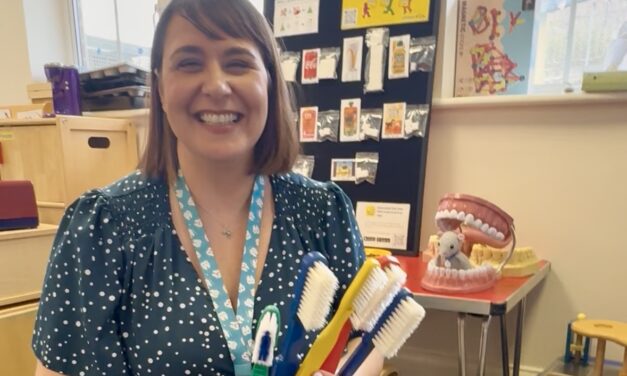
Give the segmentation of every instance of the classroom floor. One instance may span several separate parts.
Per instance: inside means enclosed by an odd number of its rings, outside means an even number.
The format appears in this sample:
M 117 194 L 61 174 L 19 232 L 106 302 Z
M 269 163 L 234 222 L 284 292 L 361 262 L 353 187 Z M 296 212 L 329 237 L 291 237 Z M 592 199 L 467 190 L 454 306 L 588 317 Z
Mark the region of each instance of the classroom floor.
M 550 365 L 545 371 L 539 374 L 539 376 L 589 376 L 593 375 L 594 363 L 590 362 L 588 366 L 578 366 L 571 363 L 565 365 L 562 358 L 559 358 Z M 611 364 L 605 363 L 603 371 L 603 376 L 619 376 L 620 366 L 615 364 L 609 363 Z

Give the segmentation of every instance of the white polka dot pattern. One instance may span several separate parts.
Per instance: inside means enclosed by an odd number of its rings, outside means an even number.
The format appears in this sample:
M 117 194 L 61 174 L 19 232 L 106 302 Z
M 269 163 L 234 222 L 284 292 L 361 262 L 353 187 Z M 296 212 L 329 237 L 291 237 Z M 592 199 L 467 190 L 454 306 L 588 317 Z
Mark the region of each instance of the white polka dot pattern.
M 105 188 L 85 193 L 67 209 L 54 243 L 45 279 L 33 337 L 33 350 L 44 365 L 57 372 L 74 375 L 233 375 L 233 363 L 211 298 L 184 252 L 171 220 L 167 185 L 160 180 L 148 179 L 136 172 Z M 275 303 L 287 322 L 294 283 L 302 256 L 311 251 L 319 251 L 327 257 L 331 269 L 340 280 L 340 296 L 364 260 L 363 248 L 350 201 L 334 183 L 320 183 L 295 174 L 270 176 L 275 210 L 270 244 L 261 279 L 254 296 L 254 318 L 258 318 L 262 307 Z M 253 319 L 252 333 L 257 325 Z

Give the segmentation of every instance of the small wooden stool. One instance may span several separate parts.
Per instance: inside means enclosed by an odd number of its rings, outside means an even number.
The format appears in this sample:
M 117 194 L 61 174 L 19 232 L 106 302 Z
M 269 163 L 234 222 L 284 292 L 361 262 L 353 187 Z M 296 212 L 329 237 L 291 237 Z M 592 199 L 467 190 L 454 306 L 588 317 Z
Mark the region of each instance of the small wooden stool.
M 593 376 L 602 376 L 605 353 L 606 339 L 625 347 L 623 363 L 619 376 L 627 376 L 627 323 L 605 320 L 597 320 L 579 319 L 572 322 L 572 331 L 582 336 L 597 339 L 597 347 L 594 371 Z

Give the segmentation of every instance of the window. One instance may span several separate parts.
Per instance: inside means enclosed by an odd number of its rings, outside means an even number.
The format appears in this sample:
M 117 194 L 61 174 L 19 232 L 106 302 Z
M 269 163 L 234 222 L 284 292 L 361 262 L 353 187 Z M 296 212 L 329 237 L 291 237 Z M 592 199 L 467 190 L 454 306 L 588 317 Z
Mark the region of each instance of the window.
M 81 70 L 91 70 L 126 62 L 149 70 L 152 41 L 155 26 L 157 5 L 163 5 L 164 0 L 69 0 L 72 4 L 78 61 Z M 250 0 L 259 11 L 263 13 L 263 0 Z
M 532 79 L 530 83 L 530 93 L 557 93 L 567 89 L 577 90 L 581 87 L 582 73 L 586 71 L 604 70 L 607 65 L 606 59 L 609 47 L 618 36 L 620 29 L 625 34 L 627 27 L 627 0 L 538 0 L 535 16 L 535 56 L 532 56 Z M 627 69 L 625 58 L 619 68 Z

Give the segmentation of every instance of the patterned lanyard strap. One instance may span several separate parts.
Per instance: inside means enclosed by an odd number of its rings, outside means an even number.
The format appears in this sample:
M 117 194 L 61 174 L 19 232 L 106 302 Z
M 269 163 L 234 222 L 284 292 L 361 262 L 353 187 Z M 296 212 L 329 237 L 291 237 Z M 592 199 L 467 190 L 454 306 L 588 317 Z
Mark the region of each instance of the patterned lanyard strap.
M 259 243 L 260 225 L 263 205 L 264 187 L 264 180 L 261 175 L 255 178 L 249 209 L 249 214 L 242 260 L 236 312 L 234 310 L 227 293 L 211 247 L 204 230 L 194 202 L 180 170 L 176 183 L 176 195 L 182 212 L 212 300 L 214 309 L 220 322 L 234 365 L 236 376 L 251 375 L 252 319 L 254 314 L 255 274 Z

